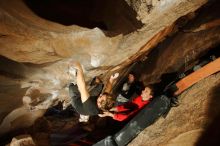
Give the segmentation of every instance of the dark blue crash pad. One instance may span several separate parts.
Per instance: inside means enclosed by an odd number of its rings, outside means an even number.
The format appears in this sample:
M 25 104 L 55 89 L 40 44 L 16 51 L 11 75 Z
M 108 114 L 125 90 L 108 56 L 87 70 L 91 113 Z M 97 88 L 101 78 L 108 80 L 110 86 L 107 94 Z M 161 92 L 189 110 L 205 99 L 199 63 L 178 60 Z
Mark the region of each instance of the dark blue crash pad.
M 133 139 L 143 130 L 147 127 L 154 123 L 160 116 L 166 113 L 170 110 L 170 98 L 166 97 L 165 95 L 161 95 L 161 96 L 156 97 L 149 103 L 151 104 L 146 105 L 142 110 L 138 112 L 138 114 L 134 117 L 119 131 L 116 134 L 109 136 L 93 145 L 94 146 L 124 146 L 126 145 Z

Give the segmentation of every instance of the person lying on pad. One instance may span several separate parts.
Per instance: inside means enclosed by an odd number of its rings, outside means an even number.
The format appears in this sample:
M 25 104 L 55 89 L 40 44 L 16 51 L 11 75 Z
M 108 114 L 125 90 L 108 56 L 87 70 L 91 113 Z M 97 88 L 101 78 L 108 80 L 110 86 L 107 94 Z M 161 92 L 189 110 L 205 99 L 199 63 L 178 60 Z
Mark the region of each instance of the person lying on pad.
M 116 100 L 119 106 L 119 104 L 124 104 L 125 102 L 129 102 L 132 98 L 135 93 L 137 94 L 135 95 L 140 95 L 141 91 L 141 90 L 143 87 L 144 86 L 142 82 L 138 81 L 136 73 L 132 72 L 130 72 L 126 78 L 126 80 L 125 80 L 120 88 L 119 93 L 116 99 Z
M 119 121 L 123 121 L 126 120 L 131 117 L 137 112 L 142 109 L 145 105 L 149 104 L 151 100 L 153 97 L 153 87 L 151 86 L 147 86 L 142 90 L 141 95 L 138 96 L 131 101 L 121 105 L 117 106 L 114 107 L 110 109 L 110 113 L 109 111 L 105 111 L 103 114 L 99 114 L 100 117 L 107 117 L 107 116 L 111 117 L 115 120 Z

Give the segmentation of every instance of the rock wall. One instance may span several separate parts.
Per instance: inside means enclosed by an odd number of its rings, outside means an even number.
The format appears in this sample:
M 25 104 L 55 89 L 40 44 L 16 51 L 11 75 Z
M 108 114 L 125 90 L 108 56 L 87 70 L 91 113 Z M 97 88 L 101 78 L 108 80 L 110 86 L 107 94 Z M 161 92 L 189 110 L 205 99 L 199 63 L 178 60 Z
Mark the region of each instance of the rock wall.
M 13 0 L 9 2 L 7 1 L 1 0 L 1 22 L 0 27 L 2 31 L 1 34 L 1 50 L 0 54 L 6 57 L 19 62 L 27 62 L 39 64 L 60 60 L 66 58 L 75 58 L 81 62 L 86 62 L 83 64 L 93 67 L 116 65 L 124 61 L 135 53 L 157 33 L 171 25 L 180 17 L 194 11 L 207 2 L 208 1 L 204 0 L 189 2 L 185 0 L 179 1 L 173 1 L 173 3 L 169 3 L 168 1 L 164 1 L 158 2 L 158 6 L 154 7 L 159 9 L 154 9 L 149 15 L 144 15 L 142 20 L 146 19 L 146 23 L 142 28 L 124 36 L 119 35 L 114 37 L 107 37 L 103 31 L 98 28 L 90 29 L 84 28 L 77 26 L 68 26 L 68 27 L 42 19 L 36 15 L 20 0 Z M 91 63 L 94 58 L 96 62 L 103 62 L 93 66 Z M 114 59 L 107 61 L 103 58 L 107 58 L 110 54 Z M 163 5 L 170 6 L 163 9 Z M 164 17 L 165 13 L 168 16 Z M 163 12 L 159 11 L 163 10 Z
M 76 60 L 82 63 L 86 74 L 86 81 L 89 81 L 93 76 L 103 74 L 102 78 L 106 78 L 112 72 L 118 71 L 138 59 L 143 55 L 146 56 L 150 51 L 154 47 L 166 37 L 167 35 L 176 31 L 175 21 L 182 16 L 195 11 L 207 2 L 207 0 L 195 0 L 191 1 L 185 0 L 178 0 L 172 1 L 168 0 L 158 1 L 152 1 L 152 10 L 149 5 L 148 1 L 144 2 L 136 1 L 137 2 L 126 1 L 137 14 L 138 20 L 144 25 L 140 28 L 136 28 L 123 34 L 119 34 L 114 32 L 103 30 L 97 27 L 92 29 L 81 27 L 76 25 L 66 26 L 50 21 L 44 19 L 37 15 L 21 0 L 0 0 L 0 53 L 1 57 L 0 68 L 0 97 L 1 95 L 0 104 L 1 108 L 0 115 L 0 135 L 24 127 L 30 126 L 38 117 L 42 116 L 47 108 L 55 104 L 59 101 L 68 101 L 68 84 L 72 79 L 68 72 L 70 60 Z M 206 37 L 208 41 L 213 37 L 217 38 L 215 42 L 204 47 L 205 49 L 218 42 L 218 28 L 212 28 L 206 32 L 211 35 Z M 195 36 L 192 34 L 180 34 L 176 34 L 183 37 L 174 38 L 174 42 L 179 40 L 188 42 L 187 38 Z M 148 81 L 148 75 L 143 77 L 144 80 Z M 120 21 L 113 25 L 123 25 Z M 165 70 L 159 69 L 162 74 Z M 196 45 L 194 47 L 199 48 L 202 44 L 200 46 Z M 115 19 L 109 17 L 104 19 Z M 185 55 L 190 52 L 186 51 Z M 202 32 L 198 32 L 198 36 Z M 208 28 L 213 26 L 208 25 Z M 207 28 L 203 26 L 202 29 Z

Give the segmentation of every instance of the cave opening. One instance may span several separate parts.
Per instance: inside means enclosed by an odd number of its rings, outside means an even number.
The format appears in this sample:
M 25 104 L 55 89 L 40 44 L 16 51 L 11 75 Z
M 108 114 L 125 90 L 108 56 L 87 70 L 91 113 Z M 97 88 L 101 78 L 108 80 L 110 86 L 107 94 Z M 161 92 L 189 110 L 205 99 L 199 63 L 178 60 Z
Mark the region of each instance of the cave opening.
M 68 26 L 72 25 L 76 25 L 92 29 L 93 28 L 97 27 L 112 34 L 127 34 L 136 30 L 142 27 L 144 25 L 136 19 L 136 12 L 123 0 L 113 1 L 115 0 L 104 0 L 106 1 L 98 0 L 24 0 L 27 6 L 36 14 L 41 18 Z

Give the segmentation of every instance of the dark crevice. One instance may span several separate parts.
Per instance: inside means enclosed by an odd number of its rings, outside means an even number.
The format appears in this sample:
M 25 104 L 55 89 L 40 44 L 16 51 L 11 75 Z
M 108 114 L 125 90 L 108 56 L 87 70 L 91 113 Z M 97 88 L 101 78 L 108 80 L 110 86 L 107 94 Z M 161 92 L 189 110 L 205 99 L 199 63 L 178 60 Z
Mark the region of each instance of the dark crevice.
M 2 34 L 0 34 L 0 37 L 6 37 L 8 35 Z
M 93 28 L 97 27 L 105 31 L 108 31 L 107 34 L 115 35 L 118 34 L 127 34 L 136 30 L 142 27 L 144 25 L 136 19 L 136 12 L 130 7 L 127 4 L 124 0 L 116 0 L 118 1 L 110 0 L 104 0 L 106 1 L 98 0 L 24 0 L 27 6 L 35 13 L 39 16 L 50 21 L 56 22 L 67 26 L 72 25 L 76 25 L 89 28 Z
M 188 16 L 189 15 L 183 16 L 176 21 L 178 22 L 176 22 L 180 30 L 180 31 L 185 32 L 190 32 L 197 28 L 201 25 L 212 21 L 218 19 L 220 19 L 220 8 L 219 10 L 220 4 L 218 0 L 210 0 L 209 2 L 196 11 L 194 13 L 195 17 L 191 22 L 190 19 L 193 19 Z
M 0 75 L 1 75 L 15 79 L 24 78 L 25 78 L 25 74 L 26 68 L 22 63 L 19 63 L 15 61 L 9 59 L 3 56 L 0 56 Z

